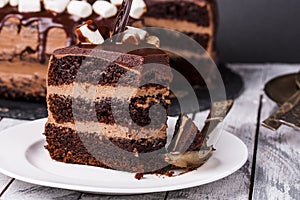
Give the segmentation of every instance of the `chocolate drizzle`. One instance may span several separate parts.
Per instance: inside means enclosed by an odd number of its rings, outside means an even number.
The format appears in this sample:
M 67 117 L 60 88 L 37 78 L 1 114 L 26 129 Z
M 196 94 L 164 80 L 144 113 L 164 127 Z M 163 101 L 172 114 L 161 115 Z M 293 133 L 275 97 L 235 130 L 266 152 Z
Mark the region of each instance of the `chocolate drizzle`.
M 94 13 L 89 17 L 84 19 L 71 15 L 66 12 L 59 14 L 53 13 L 42 9 L 42 12 L 22 13 L 19 12 L 17 7 L 12 7 L 8 5 L 1 9 L 0 10 L 0 32 L 4 26 L 6 21 L 11 18 L 18 18 L 20 21 L 20 25 L 25 26 L 29 26 L 35 22 L 37 22 L 38 28 L 38 42 L 39 44 L 37 48 L 38 54 L 38 59 L 40 63 L 44 63 L 46 60 L 46 54 L 45 49 L 46 51 L 47 36 L 50 29 L 55 28 L 60 28 L 64 30 L 67 37 L 66 46 L 70 46 L 76 44 L 76 36 L 74 33 L 75 27 L 91 18 L 94 20 L 97 25 L 107 26 L 112 30 L 112 25 L 114 21 L 114 17 L 106 19 Z

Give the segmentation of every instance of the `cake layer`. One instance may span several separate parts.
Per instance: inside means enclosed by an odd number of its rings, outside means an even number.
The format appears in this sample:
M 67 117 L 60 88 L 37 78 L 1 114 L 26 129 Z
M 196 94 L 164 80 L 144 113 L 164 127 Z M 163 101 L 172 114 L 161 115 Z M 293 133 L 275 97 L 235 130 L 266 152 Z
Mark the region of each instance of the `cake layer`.
M 200 26 L 194 23 L 186 21 L 185 20 L 181 21 L 173 19 L 168 19 L 149 17 L 145 17 L 144 20 L 143 20 L 146 27 L 162 27 L 166 29 L 174 30 L 185 33 L 186 32 L 191 32 L 195 34 L 207 34 L 213 37 L 214 33 L 213 25 L 211 25 L 208 27 L 206 27 Z
M 157 150 L 165 146 L 167 140 L 166 131 L 167 125 L 163 125 L 160 129 L 147 129 L 143 128 L 137 129 L 131 129 L 125 126 L 109 125 L 101 123 L 89 122 L 78 122 L 75 124 L 70 123 L 58 124 L 54 122 L 49 118 L 47 123 L 53 126 L 57 126 L 63 128 L 71 129 L 74 131 L 87 134 L 96 135 L 101 138 L 102 137 L 108 138 L 112 142 L 117 146 L 118 146 L 124 150 L 132 152 L 138 152 L 142 153 Z
M 53 56 L 50 62 L 48 76 L 48 85 L 54 85 L 69 84 L 75 82 L 88 82 L 93 84 L 108 85 L 116 86 L 117 85 L 137 87 L 142 83 L 150 83 L 153 81 L 157 81 L 162 84 L 167 85 L 171 82 L 172 76 L 169 66 L 169 60 L 167 54 L 157 49 L 141 49 L 127 53 L 128 54 L 109 51 L 114 47 L 106 46 L 94 48 L 96 46 L 87 46 L 81 47 L 75 46 L 68 48 L 62 49 L 55 51 Z M 116 45 L 116 49 L 128 48 L 132 47 L 129 45 Z M 162 65 L 166 67 L 161 67 Z
M 125 148 L 129 147 L 130 148 L 135 145 L 136 141 L 132 140 L 128 141 L 131 143 L 113 138 L 100 137 L 96 134 L 84 133 L 79 133 L 69 128 L 61 127 L 50 123 L 46 125 L 44 134 L 46 137 L 47 143 L 46 147 L 49 152 L 52 159 L 63 162 L 70 163 L 88 165 L 110 168 L 118 170 L 134 172 L 154 172 L 168 165 L 164 160 L 163 154 L 166 152 L 164 147 L 159 145 L 153 148 L 160 149 L 151 153 L 144 154 L 137 151 L 131 152 L 124 150 L 115 145 L 117 144 Z M 153 144 L 144 141 L 142 144 L 145 148 L 150 147 L 152 152 Z
M 90 98 L 95 96 L 98 97 L 116 97 L 123 98 L 127 99 L 136 96 L 150 96 L 148 95 L 154 96 L 161 95 L 162 97 L 170 95 L 169 89 L 160 85 L 152 84 L 148 84 L 138 88 L 121 86 L 115 87 L 111 86 L 93 85 L 86 83 L 71 83 L 73 84 L 54 86 L 47 86 L 47 94 L 53 94 L 69 96 L 84 98 L 90 99 Z
M 18 99 L 22 99 L 39 101 L 44 101 L 46 96 L 46 67 L 38 63 L 27 62 L 25 61 L 11 62 L 8 61 L 4 62 L 0 62 L 0 93 L 2 97 Z
M 199 85 L 197 86 L 205 87 L 208 85 L 213 86 L 214 84 L 213 80 L 215 80 L 214 69 L 215 71 L 216 67 L 214 63 L 209 57 L 195 57 L 190 55 L 189 59 L 187 60 L 179 56 L 172 54 L 170 56 L 170 65 L 172 65 L 174 70 L 181 72 L 179 77 L 178 74 L 174 74 L 173 80 L 173 84 L 177 86 L 175 87 L 181 87 L 180 83 L 184 83 L 183 82 L 183 78 L 189 82 L 191 86 Z M 182 66 L 186 66 L 189 70 L 181 71 Z M 191 61 L 198 64 L 195 66 L 190 63 L 190 61 Z M 182 88 L 187 87 L 183 84 L 182 84 Z M 205 80 L 204 82 L 204 78 L 206 78 Z
M 131 139 L 136 140 L 145 140 L 149 139 L 150 140 L 154 138 L 159 138 L 163 140 L 166 138 L 166 130 L 167 126 L 166 124 L 162 124 L 162 126 L 155 129 L 151 128 L 143 127 L 137 127 L 131 128 L 127 126 L 120 126 L 116 124 L 111 125 L 109 124 L 94 122 L 88 121 L 90 122 L 81 122 L 77 121 L 76 123 L 59 123 L 61 124 L 56 123 L 51 114 L 51 112 L 48 117 L 48 119 L 47 123 L 49 123 L 57 125 L 66 128 L 70 128 L 79 132 L 92 133 L 102 134 L 109 138 L 123 138 L 129 140 Z
M 158 0 L 150 0 L 148 4 L 148 10 L 145 14 L 145 16 L 150 16 L 158 19 L 163 18 L 167 19 L 184 20 L 198 24 L 200 26 L 205 26 L 205 27 L 209 26 L 210 22 L 210 17 L 209 12 L 211 11 L 208 4 L 203 1 L 195 0 L 194 1 L 188 0 L 184 1 Z
M 96 121 L 107 124 L 114 124 L 117 120 L 118 125 L 130 127 L 130 124 L 134 123 L 142 127 L 146 126 L 149 128 L 154 128 L 159 127 L 166 122 L 167 109 L 170 103 L 169 101 L 160 96 L 154 97 L 138 97 L 130 99 L 108 98 L 98 98 L 93 101 L 88 101 L 85 99 L 77 98 L 75 99 L 70 96 L 66 96 L 54 94 L 50 94 L 47 99 L 48 103 L 48 109 L 57 123 L 64 123 L 78 121 Z M 161 106 L 154 106 L 159 105 Z
M 54 56 L 51 60 L 50 66 L 48 74 L 48 85 L 55 85 L 70 84 L 74 82 L 87 82 L 92 84 L 96 84 L 97 82 L 101 85 L 111 85 L 113 86 L 117 84 L 121 85 L 135 86 L 135 80 L 139 78 L 137 73 L 128 70 L 116 64 L 106 63 L 98 59 L 88 58 L 81 56 L 66 56 L 58 59 Z M 119 82 L 120 78 L 126 74 L 127 79 L 128 83 Z M 89 65 L 89 63 L 93 63 Z
M 211 36 L 210 36 L 207 34 L 199 34 L 191 32 L 184 32 L 184 33 L 198 42 L 204 49 L 208 50 L 208 52 L 211 52 L 212 49 L 211 45 L 212 41 Z

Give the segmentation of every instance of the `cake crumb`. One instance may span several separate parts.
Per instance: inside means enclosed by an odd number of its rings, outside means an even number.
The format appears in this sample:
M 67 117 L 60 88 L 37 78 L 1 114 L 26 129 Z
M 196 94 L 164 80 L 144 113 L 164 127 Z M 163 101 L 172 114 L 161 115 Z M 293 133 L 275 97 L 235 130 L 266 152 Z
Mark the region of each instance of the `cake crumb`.
M 173 176 L 175 172 L 173 171 L 167 171 L 165 174 L 165 176 L 170 177 L 172 177 Z
M 143 178 L 144 174 L 142 173 L 136 173 L 135 175 L 135 179 L 140 180 Z

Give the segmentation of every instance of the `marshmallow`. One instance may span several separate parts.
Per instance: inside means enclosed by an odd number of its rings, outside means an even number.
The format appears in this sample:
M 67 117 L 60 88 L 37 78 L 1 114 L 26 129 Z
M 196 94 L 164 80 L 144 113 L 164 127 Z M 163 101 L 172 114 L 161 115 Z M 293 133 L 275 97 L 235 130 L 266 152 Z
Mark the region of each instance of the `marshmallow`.
M 147 37 L 146 38 L 146 42 L 149 44 L 151 44 L 157 47 L 158 49 L 160 46 L 160 41 L 158 37 L 152 35 Z
M 115 16 L 117 13 L 117 7 L 113 4 L 106 1 L 100 0 L 99 0 L 95 2 L 92 7 L 93 7 L 94 12 L 96 13 L 104 18 L 109 18 Z
M 44 0 L 44 5 L 46 10 L 55 11 L 53 12 L 59 13 L 63 13 L 66 8 L 69 2 L 69 0 Z
M 148 32 L 142 29 L 137 28 L 129 26 L 126 26 L 127 30 L 124 32 L 129 33 L 137 34 L 138 35 L 140 40 L 146 40 L 144 39 L 148 36 Z
M 123 0 L 110 0 L 111 3 L 117 6 L 120 6 L 122 4 Z
M 76 29 L 76 32 L 80 41 L 80 42 L 85 43 L 89 43 L 97 45 L 102 44 L 104 41 L 104 39 L 100 33 L 96 24 L 91 20 L 90 20 L 85 23 L 85 24 L 81 26 Z
M 140 43 L 139 36 L 137 34 L 128 32 L 126 33 L 125 31 L 122 39 L 122 43 L 125 44 L 123 43 L 130 44 L 139 45 Z
M 18 9 L 18 10 L 20 13 L 35 12 L 39 12 L 41 11 L 41 7 L 40 0 L 19 0 Z
M 7 5 L 9 0 L 0 0 L 0 8 L 2 8 Z
M 73 0 L 72 2 L 71 0 L 67 7 L 67 11 L 71 14 L 82 18 L 85 18 L 91 15 L 93 11 L 92 8 L 92 7 L 89 3 L 85 1 L 81 1 Z
M 145 0 L 133 0 L 130 12 L 130 17 L 131 17 L 135 19 L 139 19 L 146 11 L 146 5 L 144 1 Z
M 17 6 L 19 4 L 19 0 L 9 0 L 10 7 L 11 6 Z

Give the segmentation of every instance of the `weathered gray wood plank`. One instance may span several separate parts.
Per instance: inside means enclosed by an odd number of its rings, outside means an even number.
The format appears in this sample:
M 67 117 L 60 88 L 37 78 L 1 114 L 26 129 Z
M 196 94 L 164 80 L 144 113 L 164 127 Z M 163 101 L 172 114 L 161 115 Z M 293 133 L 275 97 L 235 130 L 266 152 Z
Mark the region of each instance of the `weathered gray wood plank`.
M 1 199 L 6 200 L 40 200 L 40 199 L 47 200 L 75 200 L 79 198 L 80 197 L 80 193 L 78 192 L 67 190 L 53 188 L 40 186 L 27 183 L 21 181 L 15 180 L 6 191 L 2 197 L 1 198 Z
M 179 191 L 169 192 L 168 199 L 189 199 L 193 200 L 202 199 L 238 199 L 240 200 L 249 198 L 249 193 L 252 161 L 252 157 L 257 120 L 257 116 L 261 91 L 263 74 L 264 72 L 262 66 L 235 65 L 230 67 L 242 76 L 245 82 L 245 89 L 241 96 L 236 100 L 232 109 L 224 123 L 224 129 L 234 134 L 244 141 L 248 148 L 249 152 L 249 157 L 247 163 L 239 170 L 235 173 L 219 181 L 209 184 Z
M 300 199 L 300 131 L 284 126 L 283 126 L 276 132 L 271 131 L 261 126 L 259 135 L 256 165 L 255 181 L 254 184 L 253 199 L 261 200 L 262 199 L 293 199 L 297 200 Z M 300 69 L 300 65 L 294 67 L 280 66 L 268 71 L 265 78 L 266 81 L 274 77 L 287 73 L 296 72 Z M 264 95 L 263 102 L 261 120 L 263 120 L 275 111 L 277 105 Z

